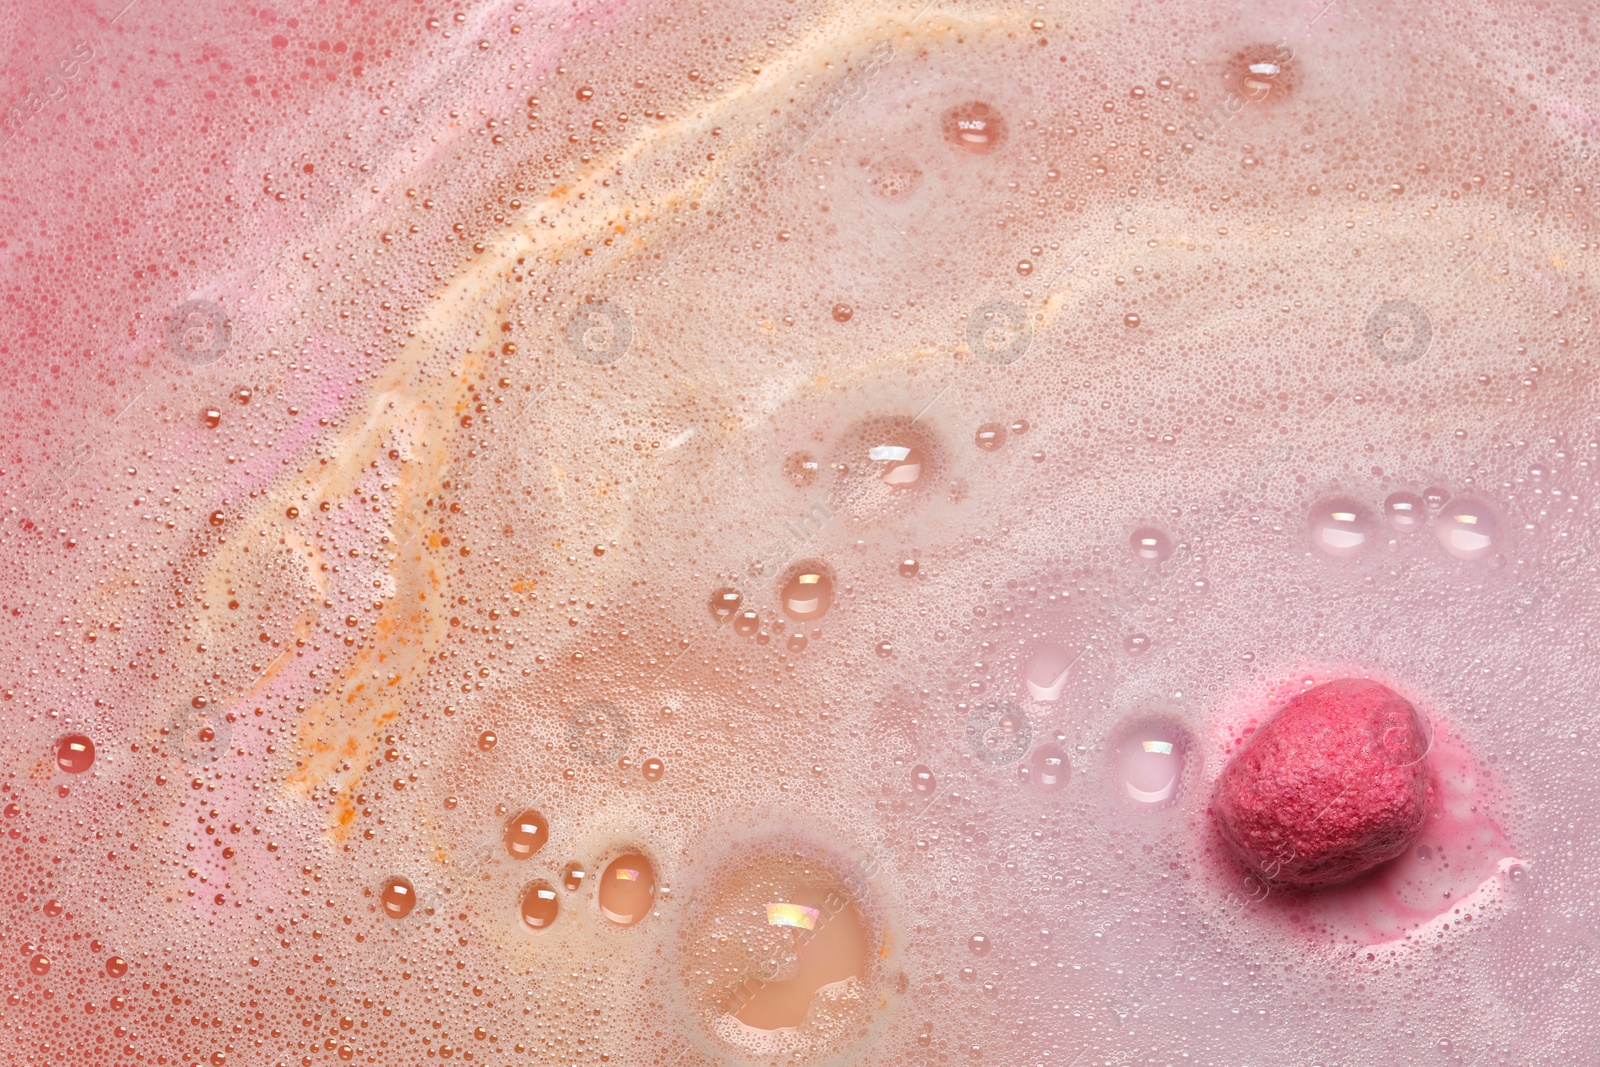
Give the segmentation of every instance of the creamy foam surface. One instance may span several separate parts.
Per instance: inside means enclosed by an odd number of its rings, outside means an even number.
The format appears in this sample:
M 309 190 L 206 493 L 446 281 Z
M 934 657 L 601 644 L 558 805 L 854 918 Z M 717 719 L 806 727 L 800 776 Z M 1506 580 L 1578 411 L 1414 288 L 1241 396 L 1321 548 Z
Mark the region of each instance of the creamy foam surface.
M 1582 16 L 1514 8 L 1251 7 L 1201 20 L 1154 5 L 872 8 L 487 5 L 466 10 L 177 10 L 146 0 L 125 12 L 13 13 L 5 218 L 5 653 L 6 1037 L 17 1062 L 500 1063 L 1520 1063 L 1593 1050 L 1590 918 L 1595 550 L 1593 63 Z M 1351 675 L 1382 680 L 1425 714 L 1437 806 L 1412 852 L 1351 887 L 1303 896 L 1265 884 L 1226 859 L 1207 810 L 1210 786 L 1245 733 L 1304 687 Z

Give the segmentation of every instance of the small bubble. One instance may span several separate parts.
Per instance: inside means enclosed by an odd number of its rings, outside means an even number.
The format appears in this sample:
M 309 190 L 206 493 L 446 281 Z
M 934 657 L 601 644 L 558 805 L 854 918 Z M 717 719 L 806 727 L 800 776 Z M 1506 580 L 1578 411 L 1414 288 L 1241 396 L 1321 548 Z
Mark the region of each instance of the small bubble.
M 1260 43 L 1248 46 L 1233 55 L 1224 72 L 1224 81 L 1228 88 L 1247 100 L 1256 103 L 1285 96 L 1292 88 L 1292 68 L 1289 63 L 1294 54 L 1281 45 Z
M 1353 557 L 1371 545 L 1377 528 L 1375 519 L 1366 507 L 1348 498 L 1336 498 L 1320 501 L 1311 508 L 1308 518 L 1314 544 L 1327 555 L 1344 558 Z
M 896 489 L 910 489 L 919 483 L 926 465 L 922 451 L 918 447 L 895 444 L 883 444 L 872 447 L 869 451 L 869 458 L 880 465 L 880 479 L 884 484 Z
M 782 604 L 785 614 L 797 621 L 808 621 L 822 617 L 830 609 L 833 593 L 833 580 L 820 567 L 804 566 L 785 583 L 782 595 Z
M 594 94 L 594 90 L 589 87 L 581 87 L 576 91 L 576 96 L 579 101 L 587 102 L 593 98 Z
M 1030 425 L 1026 420 L 1018 419 L 1010 424 L 1009 428 L 1012 434 L 1020 436 L 1028 432 Z
M 1005 437 L 1005 427 L 998 423 L 986 423 L 977 428 L 975 435 L 975 443 L 981 449 L 987 451 L 996 451 L 1003 445 Z
M 414 888 L 407 878 L 396 876 L 385 882 L 380 892 L 380 900 L 383 913 L 391 919 L 398 920 L 406 918 L 414 908 L 416 900 Z
M 505 830 L 504 841 L 508 853 L 513 859 L 522 860 L 528 859 L 540 850 L 548 839 L 548 823 L 542 814 L 533 809 L 527 809 L 509 822 Z
M 1176 724 L 1158 717 L 1140 717 L 1120 728 L 1112 747 L 1114 768 L 1126 796 L 1141 807 L 1163 807 L 1175 801 L 1184 773 L 1190 744 L 1187 732 Z
M 610 921 L 620 926 L 628 927 L 637 924 L 647 915 L 653 905 L 656 886 L 653 866 L 647 858 L 640 854 L 631 852 L 620 856 L 608 865 L 601 878 L 597 893 L 601 913 Z
M 853 309 L 850 304 L 840 303 L 833 306 L 832 311 L 832 317 L 836 322 L 843 323 L 850 321 L 853 315 Z
M 1031 758 L 1030 779 L 1033 784 L 1047 791 L 1055 791 L 1064 787 L 1070 775 L 1070 764 L 1063 750 L 1055 743 L 1046 743 L 1035 750 Z
M 898 565 L 898 573 L 905 578 L 912 578 L 916 577 L 919 571 L 919 562 L 913 558 L 905 558 Z
M 1155 527 L 1141 527 L 1131 534 L 1129 542 L 1132 549 L 1139 558 L 1155 562 L 1163 561 L 1170 557 L 1174 546 L 1169 536 Z
M 497 743 L 497 735 L 491 731 L 484 731 L 479 737 L 477 742 L 478 748 L 482 751 L 487 752 L 493 749 Z
M 879 657 L 886 658 L 891 657 L 894 651 L 893 644 L 888 641 L 882 641 L 877 644 L 875 648 L 876 653 Z
M 547 928 L 555 922 L 559 912 L 559 901 L 554 887 L 545 881 L 539 880 L 530 885 L 524 894 L 521 904 L 520 913 L 524 924 L 531 929 L 540 930 Z
M 56 747 L 56 758 L 59 769 L 70 774 L 79 774 L 88 771 L 93 765 L 95 758 L 95 745 L 86 735 L 79 733 L 71 733 L 60 738 Z
M 1498 522 L 1493 512 L 1485 502 L 1469 497 L 1453 498 L 1445 507 L 1436 522 L 1435 531 L 1439 542 L 1446 552 L 1460 560 L 1477 560 L 1489 555 L 1496 547 L 1499 531 Z
M 1384 513 L 1390 524 L 1397 532 L 1404 533 L 1414 532 L 1421 527 L 1426 516 L 1424 499 L 1417 494 L 1406 491 L 1398 491 L 1388 496 L 1384 502 Z
M 46 902 L 43 909 L 45 915 L 52 918 L 58 917 L 62 914 L 64 909 L 62 904 L 58 900 L 52 899 Z
M 42 954 L 35 954 L 30 961 L 29 967 L 31 972 L 36 975 L 41 976 L 47 975 L 51 968 L 51 960 L 46 956 Z
M 644 760 L 641 768 L 641 772 L 645 780 L 651 782 L 660 781 L 665 771 L 664 761 L 656 757 L 649 757 Z
M 110 977 L 115 978 L 119 978 L 125 975 L 128 968 L 125 959 L 119 956 L 110 956 L 105 963 L 105 973 Z
M 794 633 L 789 636 L 785 645 L 790 652 L 797 653 L 804 651 L 809 643 L 808 637 L 802 633 Z
M 1141 319 L 1139 315 L 1135 313 L 1129 313 L 1124 316 L 1124 325 L 1130 328 L 1135 328 L 1139 327 L 1141 323 Z
M 946 141 L 956 147 L 974 154 L 987 154 L 995 150 L 1005 139 L 1006 123 L 1003 117 L 987 103 L 974 101 L 950 109 L 943 115 L 942 128 Z
M 1150 637 L 1140 632 L 1126 636 L 1123 643 L 1126 652 L 1131 655 L 1138 655 L 1148 650 L 1151 645 Z
M 911 770 L 912 790 L 915 795 L 925 797 L 933 795 L 936 789 L 937 781 L 935 776 L 929 767 L 919 764 Z
M 562 879 L 564 888 L 570 892 L 576 892 L 583 886 L 587 873 L 581 864 L 574 862 L 570 862 L 563 868 Z
M 1038 647 L 1030 657 L 1024 676 L 1025 685 L 1034 701 L 1051 702 L 1059 699 L 1069 677 L 1069 670 L 1078 657 L 1059 644 L 1047 643 Z
M 742 603 L 742 595 L 738 590 L 731 587 L 724 587 L 712 593 L 709 604 L 710 611 L 714 619 L 719 625 L 734 617 Z
M 222 416 L 221 411 L 215 407 L 205 409 L 202 413 L 202 419 L 205 425 L 209 428 L 217 428 L 220 424 Z
M 1429 487 L 1424 490 L 1422 495 L 1425 503 L 1430 510 L 1437 511 L 1443 507 L 1449 496 L 1447 491 L 1438 487 Z
M 760 615 L 755 609 L 744 609 L 735 616 L 733 625 L 735 632 L 741 636 L 749 637 L 756 634 L 760 628 Z
M 987 955 L 992 945 L 989 938 L 985 933 L 975 933 L 969 937 L 967 944 L 969 951 L 978 956 Z

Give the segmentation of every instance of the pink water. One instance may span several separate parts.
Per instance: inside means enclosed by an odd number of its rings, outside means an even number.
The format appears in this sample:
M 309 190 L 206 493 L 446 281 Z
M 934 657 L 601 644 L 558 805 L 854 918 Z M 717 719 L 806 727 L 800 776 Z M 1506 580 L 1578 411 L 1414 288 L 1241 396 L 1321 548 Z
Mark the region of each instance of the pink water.
M 0 1054 L 10 1064 L 926 1064 L 1018 1067 L 1585 1063 L 1595 1058 L 1596 692 L 1595 143 L 1600 106 L 1592 14 L 1579 4 L 1001 4 L 351 3 L 261 5 L 88 0 L 6 7 L 0 50 L 0 368 L 6 397 L 0 473 L 0 746 L 3 750 Z M 1407 854 L 1350 885 L 1308 894 L 1265 884 L 1227 857 L 1208 812 L 1211 785 L 1245 732 L 1306 686 L 1354 675 L 1383 680 L 1429 717 L 1434 808 Z

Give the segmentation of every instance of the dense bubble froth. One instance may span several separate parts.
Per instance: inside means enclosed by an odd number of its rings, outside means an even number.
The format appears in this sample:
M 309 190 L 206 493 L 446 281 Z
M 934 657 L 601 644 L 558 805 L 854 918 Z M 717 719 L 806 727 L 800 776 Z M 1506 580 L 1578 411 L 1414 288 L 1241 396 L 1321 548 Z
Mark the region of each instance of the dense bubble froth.
M 21 1062 L 845 1063 L 1582 1063 L 1599 1045 L 1583 968 L 1599 943 L 1585 919 L 1594 861 L 1595 542 L 1593 68 L 1581 13 L 1513 5 L 1429 12 L 1248 6 L 1200 25 L 1161 5 L 894 7 L 472 4 L 436 14 L 349 5 L 201 10 L 147 0 L 97 20 L 42 5 L 17 12 L 0 133 L 11 193 L 0 205 L 0 368 L 11 387 L 0 527 L 8 551 L 3 656 L 7 1058 Z M 1285 854 L 1241 863 L 1206 810 L 1220 773 L 1295 696 L 1352 678 L 1384 685 L 1417 712 L 1363 736 L 1374 760 L 1430 777 L 1423 829 L 1371 873 L 1326 889 L 1284 884 Z

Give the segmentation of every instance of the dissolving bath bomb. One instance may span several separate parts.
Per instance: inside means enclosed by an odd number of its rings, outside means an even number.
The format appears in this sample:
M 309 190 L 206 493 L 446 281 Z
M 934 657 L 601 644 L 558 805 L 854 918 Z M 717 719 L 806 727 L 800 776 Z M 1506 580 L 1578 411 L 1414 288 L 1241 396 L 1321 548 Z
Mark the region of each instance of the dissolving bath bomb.
M 1318 888 L 1350 880 L 1403 853 L 1422 829 L 1432 791 L 1426 757 L 1431 735 L 1413 705 L 1385 686 L 1371 681 L 1345 678 L 1300 693 L 1254 733 L 1224 769 L 1216 785 L 1212 808 L 1224 840 L 1241 861 L 1270 882 Z

